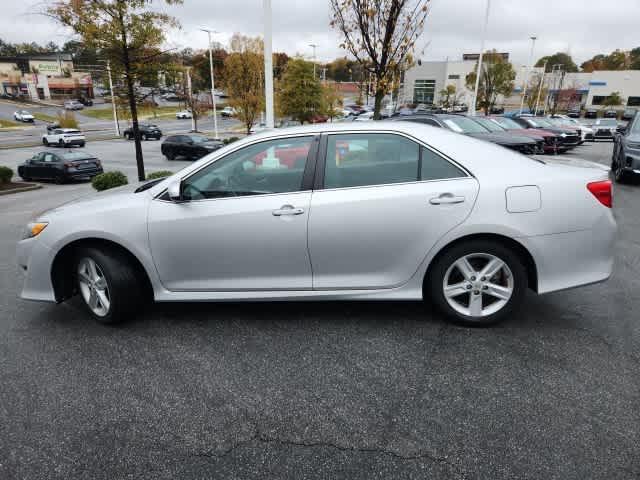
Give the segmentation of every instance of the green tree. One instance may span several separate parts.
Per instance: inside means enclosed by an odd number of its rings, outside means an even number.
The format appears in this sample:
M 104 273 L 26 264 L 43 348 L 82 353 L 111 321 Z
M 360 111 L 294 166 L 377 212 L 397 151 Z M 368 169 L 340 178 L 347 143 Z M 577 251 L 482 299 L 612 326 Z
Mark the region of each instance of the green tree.
M 327 83 L 322 86 L 322 100 L 321 113 L 327 115 L 331 121 L 336 117 L 339 111 L 338 110 L 343 104 L 343 99 L 335 84 Z
M 284 73 L 278 89 L 278 105 L 280 114 L 284 116 L 289 116 L 303 123 L 309 121 L 312 116 L 322 111 L 323 101 L 323 93 L 321 83 L 313 74 L 313 63 L 298 57 L 290 60 Z
M 629 60 L 630 64 L 628 68 L 636 70 L 640 70 L 640 47 L 636 47 L 629 52 Z
M 259 38 L 250 38 L 235 34 L 231 41 L 231 52 L 226 58 L 224 63 L 226 91 L 229 96 L 229 103 L 237 112 L 236 116 L 244 125 L 248 135 L 257 117 L 264 108 L 264 86 L 262 42 Z
M 375 95 L 374 118 L 379 119 L 384 96 L 391 91 L 403 71 L 412 64 L 412 55 L 417 39 L 423 32 L 425 20 L 429 11 L 430 0 L 330 0 L 332 15 L 331 26 L 339 30 L 343 38 L 342 48 L 346 48 L 364 68 L 374 76 Z
M 516 73 L 512 65 L 494 50 L 485 53 L 484 57 L 478 90 L 477 105 L 484 110 L 486 116 L 492 109 L 499 95 L 508 96 L 513 92 L 514 84 Z M 474 71 L 468 74 L 465 79 L 467 88 L 471 90 L 475 89 L 477 66 Z
M 456 102 L 456 85 L 450 84 L 443 89 L 439 91 L 440 101 L 444 108 L 449 108 L 453 106 Z
M 135 87 L 140 72 L 149 68 L 150 63 L 157 62 L 161 55 L 160 46 L 164 43 L 166 28 L 179 25 L 175 19 L 157 9 L 151 8 L 154 0 L 56 0 L 48 7 L 48 14 L 59 21 L 63 25 L 71 28 L 88 47 L 99 49 L 104 57 L 108 59 L 114 72 L 123 76 L 132 120 L 138 175 L 140 182 L 145 180 L 144 164 L 139 132 Z M 162 0 L 167 4 L 180 4 L 183 0 Z
M 608 96 L 606 97 L 603 103 L 604 106 L 619 106 L 623 104 L 623 100 L 619 92 L 615 91 L 617 92 L 613 92 Z
M 549 56 L 545 56 L 541 58 L 536 62 L 535 67 L 542 67 L 546 64 L 546 72 L 551 72 L 554 65 L 562 64 L 562 69 L 566 72 L 577 72 L 578 68 L 571 56 L 566 53 L 558 52 L 554 54 Z

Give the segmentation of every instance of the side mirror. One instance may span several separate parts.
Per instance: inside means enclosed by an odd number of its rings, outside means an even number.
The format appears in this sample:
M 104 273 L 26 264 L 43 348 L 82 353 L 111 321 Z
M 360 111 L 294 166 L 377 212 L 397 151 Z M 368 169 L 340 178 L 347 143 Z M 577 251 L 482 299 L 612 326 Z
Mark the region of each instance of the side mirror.
M 181 188 L 181 181 L 178 179 L 171 182 L 168 187 L 167 190 L 168 195 L 171 201 L 178 202 L 182 201 Z

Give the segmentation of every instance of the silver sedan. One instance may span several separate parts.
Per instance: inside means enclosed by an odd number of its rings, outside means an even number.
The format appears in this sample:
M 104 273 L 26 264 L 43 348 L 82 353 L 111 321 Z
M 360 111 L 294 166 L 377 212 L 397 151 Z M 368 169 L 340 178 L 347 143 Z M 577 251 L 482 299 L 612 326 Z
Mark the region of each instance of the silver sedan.
M 261 133 L 226 146 L 166 179 L 96 194 L 48 211 L 30 224 L 16 254 L 26 277 L 21 298 L 59 303 L 79 293 L 93 318 L 105 323 L 119 322 L 137 312 L 148 298 L 157 302 L 178 301 L 333 300 L 429 300 L 450 319 L 465 324 L 488 325 L 511 316 L 529 288 L 540 294 L 606 280 L 612 272 L 616 225 L 611 211 L 612 191 L 607 171 L 589 162 L 537 160 L 493 144 L 426 125 L 401 122 L 366 122 L 304 126 Z

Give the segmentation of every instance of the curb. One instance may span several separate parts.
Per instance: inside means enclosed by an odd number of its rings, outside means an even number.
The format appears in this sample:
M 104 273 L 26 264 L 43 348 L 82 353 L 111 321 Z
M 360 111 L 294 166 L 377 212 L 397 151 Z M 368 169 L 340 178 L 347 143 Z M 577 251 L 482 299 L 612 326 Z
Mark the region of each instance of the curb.
M 7 195 L 15 193 L 25 192 L 40 189 L 42 188 L 42 185 L 38 184 L 34 184 L 26 187 L 21 187 L 9 190 L 4 190 L 0 191 L 0 196 Z

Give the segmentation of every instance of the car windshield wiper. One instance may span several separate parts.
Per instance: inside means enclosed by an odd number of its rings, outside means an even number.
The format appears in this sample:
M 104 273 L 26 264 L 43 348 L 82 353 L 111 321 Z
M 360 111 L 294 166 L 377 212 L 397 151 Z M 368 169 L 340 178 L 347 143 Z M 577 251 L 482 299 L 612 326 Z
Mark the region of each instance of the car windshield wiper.
M 160 178 L 152 180 L 140 186 L 134 190 L 134 193 L 139 193 L 145 191 L 149 189 L 160 182 L 166 179 L 166 177 L 162 177 L 164 178 Z

